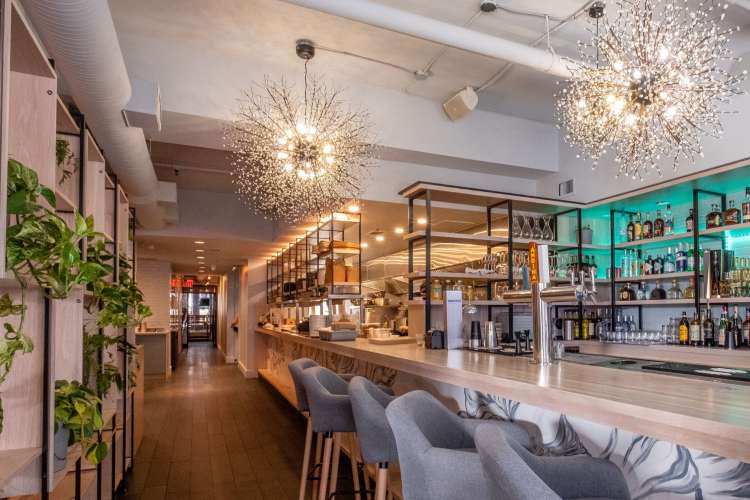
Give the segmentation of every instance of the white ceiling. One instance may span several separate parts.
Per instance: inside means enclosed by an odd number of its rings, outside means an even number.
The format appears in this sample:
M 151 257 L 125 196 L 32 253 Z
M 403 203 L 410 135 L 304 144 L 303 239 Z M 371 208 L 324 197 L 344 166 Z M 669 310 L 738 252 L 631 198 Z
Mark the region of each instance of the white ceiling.
M 110 6 L 130 76 L 157 82 L 166 75 L 176 75 L 164 92 L 163 130 L 149 135 L 154 141 L 215 149 L 222 148 L 221 129 L 233 96 L 210 94 L 226 94 L 226 89 L 242 90 L 253 83 L 229 66 L 233 62 L 241 68 L 273 68 L 287 75 L 300 75 L 302 62 L 294 53 L 295 40 L 308 37 L 318 45 L 345 50 L 415 70 L 424 68 L 436 55 L 442 54 L 432 68 L 433 76 L 422 82 L 406 71 L 352 57 L 319 50 L 309 67 L 341 85 L 378 87 L 407 96 L 429 99 L 438 110 L 441 102 L 464 86 L 479 86 L 507 66 L 505 62 L 343 19 L 275 0 L 109 0 Z M 556 78 L 516 65 L 503 78 L 481 94 L 479 107 L 493 116 L 508 115 L 551 124 Z M 225 170 L 226 164 L 199 156 L 185 158 L 178 150 L 162 152 L 156 169 L 161 179 L 176 180 L 181 188 L 228 192 L 227 176 L 196 171 L 176 177 L 170 163 Z M 470 29 L 527 44 L 546 33 L 544 19 L 499 12 L 478 15 Z M 478 11 L 479 0 L 375 0 L 383 4 L 461 26 Z M 189 239 L 149 237 L 144 243 L 144 254 L 169 254 L 180 271 L 194 270 L 194 257 Z M 590 2 L 586 0 L 499 0 L 504 7 L 547 13 L 554 17 L 566 17 Z M 215 242 L 217 268 L 224 270 L 250 255 L 264 255 L 278 243 L 249 243 L 245 246 L 224 240 Z M 585 15 L 552 35 L 552 47 L 562 56 L 574 56 L 576 40 L 587 37 L 588 20 Z M 190 110 L 191 96 L 216 105 L 215 113 Z M 746 25 L 749 13 L 733 6 L 729 13 L 732 24 Z M 207 69 L 200 58 L 220 53 L 228 63 Z M 199 75 L 205 71 L 216 72 L 212 79 L 227 85 L 212 90 Z M 403 220 L 404 205 L 383 212 L 398 217 L 382 221 Z M 538 144 L 538 148 L 558 148 L 557 142 Z M 436 152 L 415 148 L 411 153 L 427 154 Z M 486 168 L 503 166 L 500 159 Z M 448 124 L 456 130 L 465 123 Z

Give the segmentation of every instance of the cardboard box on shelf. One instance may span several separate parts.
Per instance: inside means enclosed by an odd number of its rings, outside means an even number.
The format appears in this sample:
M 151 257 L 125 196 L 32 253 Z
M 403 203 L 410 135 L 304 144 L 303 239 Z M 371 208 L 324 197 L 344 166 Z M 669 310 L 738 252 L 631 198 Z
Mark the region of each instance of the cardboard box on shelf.
M 325 283 L 329 284 L 337 282 L 343 282 L 347 281 L 346 267 L 342 261 L 334 261 L 330 259 L 326 259 L 326 264 Z

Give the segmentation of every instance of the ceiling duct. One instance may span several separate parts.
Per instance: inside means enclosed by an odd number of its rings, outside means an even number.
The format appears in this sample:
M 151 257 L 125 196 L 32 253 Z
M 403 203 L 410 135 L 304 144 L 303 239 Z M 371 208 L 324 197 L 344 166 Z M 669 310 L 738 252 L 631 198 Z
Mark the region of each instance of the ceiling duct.
M 289 3 L 312 9 L 436 43 L 513 63 L 563 78 L 569 78 L 571 74 L 566 63 L 558 56 L 547 50 L 540 49 L 427 17 L 379 4 L 369 0 L 283 0 Z
M 95 0 L 25 0 L 23 4 L 29 17 L 63 77 L 77 106 L 84 115 L 99 144 L 103 150 L 110 166 L 128 193 L 130 202 L 136 208 L 139 224 L 150 229 L 158 229 L 165 225 L 163 211 L 158 202 L 158 183 L 142 129 L 129 127 L 123 122 L 123 112 L 131 98 L 131 86 L 107 1 Z

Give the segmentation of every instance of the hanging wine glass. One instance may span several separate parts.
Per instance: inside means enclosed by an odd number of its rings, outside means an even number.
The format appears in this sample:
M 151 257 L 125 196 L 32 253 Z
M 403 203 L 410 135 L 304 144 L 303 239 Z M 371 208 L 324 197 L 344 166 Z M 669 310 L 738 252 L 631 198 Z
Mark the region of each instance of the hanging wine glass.
M 534 240 L 538 240 L 542 239 L 543 235 L 543 233 L 540 222 L 540 218 L 533 218 L 532 237 Z
M 531 217 L 527 216 L 522 216 L 523 224 L 522 230 L 520 236 L 525 239 L 530 239 L 532 236 Z
M 543 224 L 542 239 L 550 241 L 554 240 L 554 233 L 551 226 L 552 217 L 548 215 L 543 217 Z
M 517 215 L 513 215 L 512 220 L 513 229 L 512 230 L 512 237 L 517 238 L 521 236 L 522 228 L 522 220 L 521 216 Z

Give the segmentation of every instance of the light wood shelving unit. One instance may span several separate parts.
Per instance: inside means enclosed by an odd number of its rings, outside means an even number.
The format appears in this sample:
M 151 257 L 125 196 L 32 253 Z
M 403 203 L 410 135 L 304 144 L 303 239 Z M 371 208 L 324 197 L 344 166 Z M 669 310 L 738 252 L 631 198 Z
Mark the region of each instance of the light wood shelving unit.
M 54 472 L 54 380 L 82 380 L 84 327 L 88 318 L 84 308 L 86 292 L 78 287 L 65 300 L 49 300 L 39 288 L 29 287 L 25 299 L 27 309 L 24 330 L 34 343 L 34 352 L 16 357 L 12 371 L 1 388 L 4 406 L 4 427 L 0 437 L 0 497 L 30 496 L 60 499 L 74 499 L 76 481 L 81 485 L 81 498 L 110 498 L 133 459 L 133 445 L 137 443 L 133 406 L 138 410 L 139 388 L 128 387 L 122 393 L 113 388 L 105 403 L 113 413 L 108 419 L 126 423 L 120 432 L 115 432 L 115 450 L 110 450 L 107 464 L 90 471 L 76 465 L 82 461 L 80 446 L 70 446 L 65 470 Z M 57 204 L 53 209 L 70 225 L 77 210 L 94 217 L 97 230 L 107 233 L 112 244 L 130 262 L 135 258 L 130 229 L 132 214 L 125 191 L 106 171 L 106 161 L 83 117 L 73 112 L 58 94 L 57 75 L 46 52 L 16 0 L 0 0 L 0 27 L 2 55 L 0 59 L 0 192 L 7 193 L 8 159 L 14 159 L 35 170 L 41 183 L 56 191 Z M 56 140 L 66 140 L 71 156 L 69 166 L 76 165 L 74 171 L 64 182 L 56 161 Z M 8 293 L 16 302 L 20 299 L 20 289 L 13 275 L 6 272 L 4 257 L 0 262 L 0 293 Z M 6 247 L 7 197 L 3 194 L 0 198 L 0 251 L 4 256 Z M 125 380 L 127 367 L 124 353 L 112 352 Z M 133 331 L 118 332 L 109 328 L 108 335 L 124 334 L 134 344 Z M 142 386 L 139 406 L 142 412 Z M 50 313 L 45 322 L 45 307 Z M 42 473 L 46 465 L 46 481 Z M 142 385 L 142 368 L 139 377 Z

